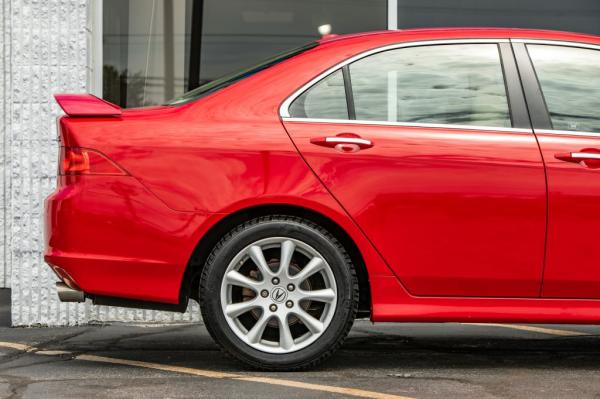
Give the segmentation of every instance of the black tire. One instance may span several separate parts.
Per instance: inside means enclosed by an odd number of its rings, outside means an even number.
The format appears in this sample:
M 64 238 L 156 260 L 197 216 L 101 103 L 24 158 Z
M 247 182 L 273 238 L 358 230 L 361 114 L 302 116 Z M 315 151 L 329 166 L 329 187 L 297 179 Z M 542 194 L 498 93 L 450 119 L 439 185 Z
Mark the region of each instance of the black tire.
M 307 220 L 296 217 L 278 215 L 261 217 L 250 220 L 238 226 L 225 235 L 214 248 L 209 256 L 201 274 L 199 292 L 201 310 L 206 328 L 217 343 L 227 354 L 254 368 L 275 371 L 291 371 L 315 367 L 331 356 L 342 344 L 351 328 L 358 309 L 359 290 L 355 270 L 350 258 L 342 245 L 327 230 Z M 227 266 L 238 253 L 255 241 L 270 237 L 286 237 L 301 241 L 309 245 L 319 252 L 329 265 L 334 277 L 337 290 L 337 304 L 329 325 L 313 343 L 294 352 L 282 354 L 274 354 L 258 350 L 243 341 L 232 331 L 222 310 L 220 291 Z

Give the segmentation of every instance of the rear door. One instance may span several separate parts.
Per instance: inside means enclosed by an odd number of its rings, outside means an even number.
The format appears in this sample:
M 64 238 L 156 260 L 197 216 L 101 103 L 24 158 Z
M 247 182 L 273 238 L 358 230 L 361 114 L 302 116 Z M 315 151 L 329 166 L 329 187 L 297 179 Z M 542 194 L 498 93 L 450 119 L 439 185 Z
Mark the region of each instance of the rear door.
M 369 238 L 411 294 L 425 296 L 539 297 L 543 264 L 546 215 L 546 191 L 544 169 L 538 145 L 530 127 L 510 44 L 491 41 L 451 42 L 393 46 L 356 57 L 318 77 L 284 104 L 281 111 L 286 129 L 311 167 Z
M 600 298 L 600 261 L 598 257 L 600 250 L 600 156 L 600 47 L 573 43 L 551 43 L 540 41 L 514 42 L 527 95 L 527 101 L 530 105 L 536 134 L 546 163 L 548 180 L 548 233 L 547 256 L 542 295 L 551 298 Z

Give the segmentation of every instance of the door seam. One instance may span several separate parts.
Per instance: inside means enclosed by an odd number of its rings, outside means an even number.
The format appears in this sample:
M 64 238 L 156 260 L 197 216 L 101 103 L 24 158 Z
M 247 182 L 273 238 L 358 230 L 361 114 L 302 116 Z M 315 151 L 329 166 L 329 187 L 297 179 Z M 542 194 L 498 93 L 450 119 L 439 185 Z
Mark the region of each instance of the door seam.
M 521 73 L 520 63 L 515 54 L 512 38 L 510 41 L 511 47 L 511 51 L 513 55 L 521 88 L 527 109 L 526 109 L 531 125 L 532 133 L 535 138 L 543 165 L 545 185 L 545 224 L 544 247 L 543 261 L 542 268 L 539 292 L 537 297 L 542 298 L 543 293 L 545 273 L 547 264 L 549 228 L 549 192 L 548 173 L 546 161 L 541 147 L 531 115 L 529 101 L 523 83 Z

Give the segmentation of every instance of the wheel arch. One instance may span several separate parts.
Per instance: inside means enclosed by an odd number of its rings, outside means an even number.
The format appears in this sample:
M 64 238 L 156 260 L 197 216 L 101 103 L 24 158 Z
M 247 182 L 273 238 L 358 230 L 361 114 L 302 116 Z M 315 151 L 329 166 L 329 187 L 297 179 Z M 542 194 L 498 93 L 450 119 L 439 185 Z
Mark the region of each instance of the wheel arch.
M 193 288 L 198 286 L 201 273 L 209 254 L 224 234 L 245 221 L 261 216 L 280 215 L 301 217 L 319 225 L 326 229 L 342 244 L 348 253 L 355 267 L 359 285 L 359 306 L 358 317 L 369 317 L 371 310 L 371 291 L 368 271 L 362 253 L 352 238 L 340 225 L 330 218 L 314 210 L 294 205 L 272 204 L 274 205 L 261 205 L 242 209 L 227 215 L 212 226 L 200 239 L 191 255 L 182 279 L 180 295 L 182 299 L 189 297 L 198 300 L 198 290 Z

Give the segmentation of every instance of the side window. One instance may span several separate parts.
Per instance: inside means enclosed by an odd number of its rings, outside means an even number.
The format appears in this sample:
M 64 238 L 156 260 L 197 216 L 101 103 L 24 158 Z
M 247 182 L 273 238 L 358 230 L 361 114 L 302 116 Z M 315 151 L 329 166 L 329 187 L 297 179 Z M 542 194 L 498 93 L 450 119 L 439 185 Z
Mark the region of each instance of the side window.
M 348 119 L 348 113 L 344 83 L 342 71 L 338 70 L 313 86 L 297 98 L 290 106 L 289 111 L 291 117 L 306 118 L 329 119 Z
M 511 127 L 508 103 L 498 47 L 496 44 L 454 44 L 413 47 L 386 51 L 357 61 L 349 66 L 355 107 L 356 119 L 363 120 L 420 123 L 471 125 L 498 127 Z
M 595 50 L 578 48 L 546 45 L 527 45 L 528 51 L 535 68 L 552 122 L 553 128 L 559 130 L 591 132 L 591 131 L 600 132 L 600 52 Z

